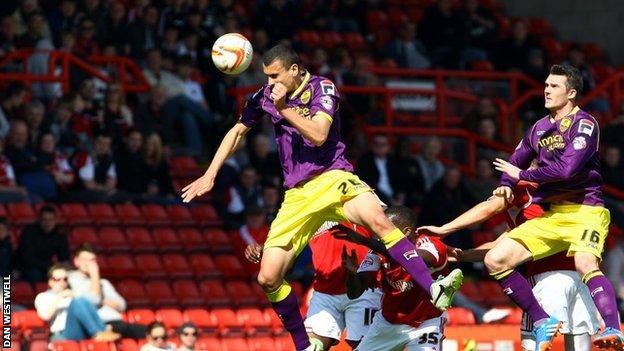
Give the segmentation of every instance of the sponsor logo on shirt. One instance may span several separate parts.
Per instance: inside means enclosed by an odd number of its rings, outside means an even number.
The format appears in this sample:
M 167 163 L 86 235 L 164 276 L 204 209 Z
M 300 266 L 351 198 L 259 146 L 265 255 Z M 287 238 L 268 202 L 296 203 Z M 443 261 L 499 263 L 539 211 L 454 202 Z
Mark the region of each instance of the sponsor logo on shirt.
M 327 110 L 331 110 L 333 107 L 333 101 L 331 97 L 327 96 L 323 96 L 320 98 L 320 102 L 323 107 Z
M 538 145 L 541 148 L 547 148 L 548 151 L 552 151 L 556 149 L 560 149 L 565 148 L 565 143 L 563 137 L 560 135 L 551 135 L 546 137 L 539 140 Z
M 586 138 L 583 136 L 577 136 L 573 141 L 573 148 L 576 150 L 580 150 L 584 149 L 587 145 Z
M 514 291 L 509 287 L 505 288 L 503 291 L 506 295 L 510 295 L 513 294 Z
M 544 134 L 546 132 L 542 130 L 538 131 L 537 130 L 536 134 L 538 137 Z
M 298 113 L 298 114 L 303 116 L 304 117 L 309 119 L 310 117 L 310 109 L 309 107 L 301 106 L 296 106 L 292 108 Z
M 401 292 L 405 292 L 409 290 L 414 286 L 412 281 L 405 281 L 401 280 L 393 281 L 387 278 L 388 283 L 392 288 Z
M 578 132 L 581 133 L 591 136 L 594 128 L 594 123 L 591 121 L 587 119 L 582 119 L 579 123 Z
M 334 84 L 329 80 L 324 80 L 320 82 L 320 84 L 323 95 L 336 95 L 336 90 Z
M 559 129 L 561 133 L 565 132 L 571 125 L 572 123 L 571 119 L 567 117 L 566 117 L 561 120 L 559 125 Z

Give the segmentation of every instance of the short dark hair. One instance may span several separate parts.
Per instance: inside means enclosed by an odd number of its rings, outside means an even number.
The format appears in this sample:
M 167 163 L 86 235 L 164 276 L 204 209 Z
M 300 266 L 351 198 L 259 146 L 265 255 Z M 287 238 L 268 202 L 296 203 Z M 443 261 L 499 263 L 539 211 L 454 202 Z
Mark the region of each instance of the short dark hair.
M 47 273 L 48 279 L 52 278 L 53 275 L 53 271 L 63 269 L 61 270 L 69 271 L 68 267 L 64 264 L 54 264 L 49 268 Z
M 52 213 L 52 214 L 56 215 L 56 210 L 54 207 L 49 205 L 44 205 L 46 206 L 41 207 L 39 214 L 40 216 L 45 213 Z
M 284 67 L 288 69 L 293 64 L 301 65 L 300 59 L 297 53 L 293 50 L 285 45 L 279 44 L 266 51 L 263 55 L 262 59 L 265 66 L 270 66 L 275 60 L 280 60 Z
M 583 87 L 583 80 L 581 74 L 579 70 L 573 66 L 566 64 L 554 64 L 550 70 L 550 74 L 555 75 L 561 75 L 567 77 L 566 86 L 569 89 L 575 89 L 577 93 L 577 97 L 582 93 Z
M 417 217 L 413 210 L 405 206 L 391 206 L 385 210 L 385 214 L 396 227 L 402 230 L 406 227 L 410 227 L 415 229 L 417 225 Z
M 178 332 L 179 335 L 183 333 L 184 329 L 188 328 L 192 328 L 197 332 L 199 332 L 199 330 L 197 326 L 192 322 L 185 322 L 179 327 Z
M 149 323 L 146 328 L 146 334 L 147 336 L 151 336 L 151 332 L 155 329 L 157 328 L 161 328 L 165 329 L 165 333 L 167 331 L 166 327 L 164 323 L 160 321 L 154 321 L 150 323 Z
M 74 255 L 77 256 L 81 254 L 82 252 L 86 252 L 94 254 L 97 254 L 95 247 L 92 244 L 88 243 L 83 243 L 85 244 L 81 244 L 76 250 Z

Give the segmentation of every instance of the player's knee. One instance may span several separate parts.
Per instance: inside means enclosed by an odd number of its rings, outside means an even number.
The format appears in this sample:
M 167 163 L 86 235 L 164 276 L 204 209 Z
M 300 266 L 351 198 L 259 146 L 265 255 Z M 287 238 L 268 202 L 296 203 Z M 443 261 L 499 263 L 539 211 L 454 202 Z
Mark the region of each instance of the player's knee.
M 369 223 L 371 227 L 370 229 L 374 231 L 378 235 L 387 233 L 393 229 L 394 229 L 394 225 L 392 223 L 385 214 L 381 211 L 377 211 L 371 215 L 372 217 Z
M 508 269 L 507 264 L 506 256 L 499 253 L 494 250 L 490 250 L 486 255 L 484 259 L 484 263 L 489 273 L 495 273 L 500 272 L 506 269 Z
M 261 272 L 258 274 L 257 281 L 262 288 L 265 292 L 271 292 L 277 290 L 281 285 L 283 281 L 283 277 L 280 277 L 277 275 L 268 274 Z
M 577 253 L 574 258 L 576 269 L 580 276 L 582 277 L 586 274 L 593 271 L 600 270 L 598 259 L 594 256 L 590 254 L 581 253 Z

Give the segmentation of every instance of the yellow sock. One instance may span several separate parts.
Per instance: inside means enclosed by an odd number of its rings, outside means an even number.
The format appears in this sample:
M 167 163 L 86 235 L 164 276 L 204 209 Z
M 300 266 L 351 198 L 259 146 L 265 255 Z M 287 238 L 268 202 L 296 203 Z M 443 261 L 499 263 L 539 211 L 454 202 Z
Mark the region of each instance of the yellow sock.
M 385 246 L 385 247 L 389 249 L 390 248 L 405 237 L 405 235 L 397 228 L 395 228 L 395 229 L 382 238 L 381 237 L 381 241 Z
M 594 270 L 585 274 L 582 278 L 583 283 L 585 283 L 585 284 L 591 279 L 597 276 L 600 276 L 604 274 L 599 270 Z
M 266 294 L 270 302 L 278 302 L 284 300 L 290 293 L 292 289 L 288 282 L 284 281 L 283 281 L 281 286 L 273 292 L 267 293 Z
M 500 272 L 494 273 L 490 273 L 490 277 L 491 276 L 496 280 L 500 280 L 511 274 L 513 272 L 513 268 L 512 270 L 505 270 Z

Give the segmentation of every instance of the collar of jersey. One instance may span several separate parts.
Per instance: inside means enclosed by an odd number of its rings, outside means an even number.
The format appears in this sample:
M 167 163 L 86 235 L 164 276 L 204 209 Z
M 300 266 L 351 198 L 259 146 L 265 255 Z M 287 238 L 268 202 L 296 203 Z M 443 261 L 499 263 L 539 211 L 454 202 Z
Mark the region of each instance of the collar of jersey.
M 576 106 L 563 118 L 574 115 L 579 112 L 580 108 L 577 106 Z M 550 117 L 551 123 L 555 123 L 557 121 L 552 117 Z
M 311 75 L 310 74 L 307 70 L 302 81 L 302 82 L 298 87 L 291 95 L 289 98 L 291 100 L 297 97 L 302 91 L 307 84 L 309 80 Z

